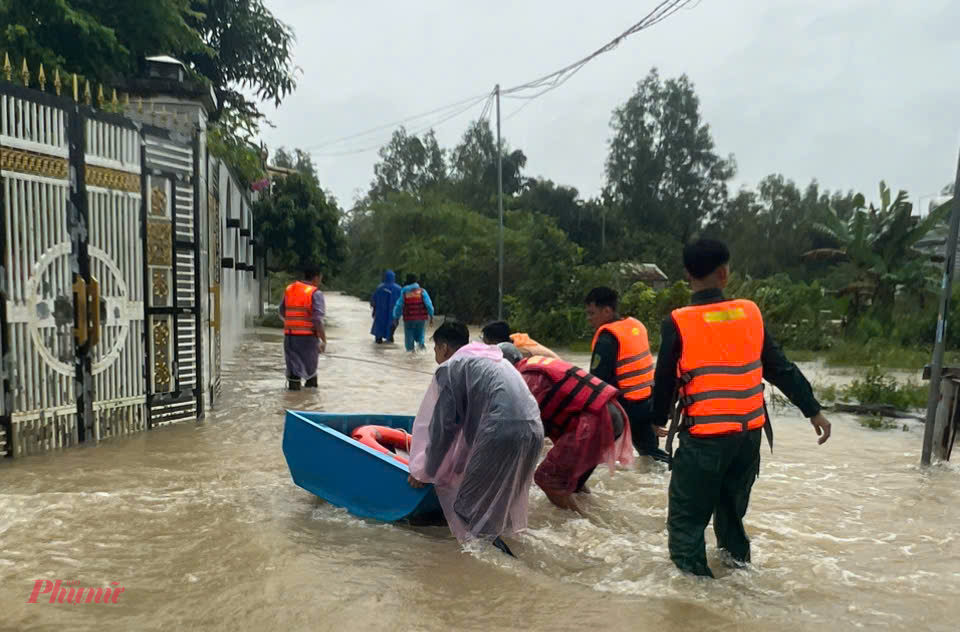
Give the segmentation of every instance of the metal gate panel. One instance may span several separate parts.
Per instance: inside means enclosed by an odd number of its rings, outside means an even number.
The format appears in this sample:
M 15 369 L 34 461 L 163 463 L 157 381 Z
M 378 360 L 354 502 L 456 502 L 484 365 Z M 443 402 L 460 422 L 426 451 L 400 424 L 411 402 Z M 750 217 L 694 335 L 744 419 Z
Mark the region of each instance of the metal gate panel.
M 0 186 L 3 200 L 4 286 L 6 380 L 9 386 L 4 405 L 10 431 L 2 450 L 16 456 L 72 445 L 78 441 L 77 422 L 73 276 L 74 264 L 71 228 L 77 220 L 69 214 L 69 165 L 68 128 L 70 115 L 58 99 L 10 85 L 0 86 Z
M 144 356 L 143 249 L 141 241 L 141 170 L 140 133 L 132 122 L 117 116 L 93 112 L 85 122 L 85 177 L 88 200 L 88 252 L 97 305 L 91 307 L 99 318 L 98 337 L 90 341 L 91 369 L 94 390 L 92 434 L 95 440 L 134 433 L 144 429 L 146 403 L 145 382 L 142 368 Z
M 199 417 L 202 413 L 202 389 L 199 330 L 200 313 L 198 268 L 199 246 L 194 176 L 196 147 L 186 139 L 173 139 L 163 131 L 145 130 L 144 161 L 145 167 L 144 188 L 150 201 L 145 207 L 146 223 L 145 239 L 148 258 L 146 315 L 148 328 L 148 402 L 150 426 Z
M 222 259 L 220 197 L 220 166 L 218 160 L 211 158 L 209 162 L 208 175 L 208 229 L 209 233 L 208 244 L 208 265 L 209 295 L 208 312 L 210 316 L 209 334 L 210 346 L 210 357 L 207 365 L 210 376 L 210 401 L 213 406 L 220 397 L 221 389 L 222 348 L 221 333 L 221 297 Z

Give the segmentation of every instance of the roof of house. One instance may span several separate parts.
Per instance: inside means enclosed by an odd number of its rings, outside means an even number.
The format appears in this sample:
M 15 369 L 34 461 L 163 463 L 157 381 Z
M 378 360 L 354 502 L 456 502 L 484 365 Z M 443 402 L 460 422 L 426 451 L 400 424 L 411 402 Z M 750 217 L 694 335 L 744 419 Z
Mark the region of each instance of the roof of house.
M 647 282 L 667 281 L 668 277 L 656 264 L 650 263 L 628 262 L 621 262 L 619 266 L 621 274 L 633 277 L 633 278 Z

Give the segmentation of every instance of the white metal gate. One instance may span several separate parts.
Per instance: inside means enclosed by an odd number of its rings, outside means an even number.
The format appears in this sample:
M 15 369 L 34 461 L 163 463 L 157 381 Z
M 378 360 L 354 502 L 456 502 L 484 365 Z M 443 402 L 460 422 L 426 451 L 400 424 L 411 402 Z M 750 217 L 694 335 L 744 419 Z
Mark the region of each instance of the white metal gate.
M 7 390 L 3 413 L 6 418 L 3 453 L 26 454 L 74 444 L 78 441 L 77 406 L 75 383 L 77 373 L 75 339 L 87 336 L 84 322 L 75 323 L 74 289 L 86 296 L 83 282 L 75 283 L 77 211 L 71 207 L 69 125 L 77 114 L 59 100 L 8 84 L 0 87 L 0 185 L 2 189 L 4 257 L 3 291 L 6 327 L 4 353 Z
M 86 119 L 85 181 L 88 199 L 87 248 L 95 303 L 89 306 L 94 322 L 91 327 L 95 337 L 89 341 L 93 395 L 93 436 L 95 440 L 139 431 L 144 428 L 146 399 L 143 374 L 143 339 L 144 317 L 143 286 L 143 249 L 139 238 L 142 232 L 141 211 L 141 137 L 133 123 L 119 116 L 95 112 Z
M 0 187 L 2 191 L 3 321 L 4 391 L 0 413 L 0 452 L 19 456 L 134 432 L 144 428 L 145 394 L 143 375 L 143 257 L 140 243 L 141 215 L 140 133 L 132 122 L 61 98 L 9 84 L 0 84 Z

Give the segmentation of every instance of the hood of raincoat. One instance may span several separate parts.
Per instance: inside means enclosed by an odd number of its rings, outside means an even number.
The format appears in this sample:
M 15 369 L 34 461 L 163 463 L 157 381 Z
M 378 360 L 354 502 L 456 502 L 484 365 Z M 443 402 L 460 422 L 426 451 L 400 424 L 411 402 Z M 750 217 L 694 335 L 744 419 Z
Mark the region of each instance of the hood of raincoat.
M 474 342 L 463 346 L 456 351 L 451 358 L 444 363 L 445 364 L 458 357 L 467 356 L 481 357 L 489 359 L 496 362 L 502 361 L 504 357 L 503 351 L 496 345 L 490 345 L 480 342 Z
M 504 358 L 514 365 L 520 362 L 523 358 L 522 352 L 512 343 L 503 342 L 497 345 L 501 350 Z
M 389 284 L 395 283 L 395 274 L 393 270 L 387 269 L 383 276 L 383 282 Z

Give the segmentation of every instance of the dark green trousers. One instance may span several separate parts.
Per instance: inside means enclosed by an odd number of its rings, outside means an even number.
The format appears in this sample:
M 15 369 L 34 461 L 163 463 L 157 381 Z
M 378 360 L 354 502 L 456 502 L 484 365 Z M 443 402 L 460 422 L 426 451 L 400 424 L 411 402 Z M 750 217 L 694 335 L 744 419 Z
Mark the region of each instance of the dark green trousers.
M 744 433 L 706 438 L 693 437 L 686 432 L 680 433 L 680 444 L 674 456 L 669 490 L 668 513 L 668 543 L 671 559 L 681 571 L 713 577 L 706 558 L 704 531 L 712 515 L 719 548 L 727 551 L 735 561 L 750 562 L 750 543 L 743 526 L 742 520 L 747 511 L 751 489 L 759 471 L 760 459 L 761 429 Z

